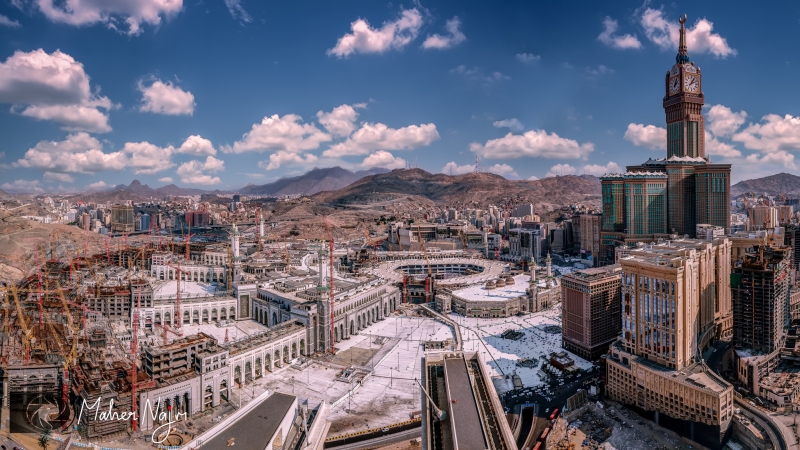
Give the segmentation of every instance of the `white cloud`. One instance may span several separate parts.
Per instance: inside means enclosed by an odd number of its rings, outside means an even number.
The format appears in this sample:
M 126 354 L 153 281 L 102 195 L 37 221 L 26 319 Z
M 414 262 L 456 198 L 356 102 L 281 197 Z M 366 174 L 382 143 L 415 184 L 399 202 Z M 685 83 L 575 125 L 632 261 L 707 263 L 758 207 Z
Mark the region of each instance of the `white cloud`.
M 102 144 L 95 138 L 84 132 L 70 134 L 64 141 L 41 141 L 34 147 L 28 150 L 22 158 L 12 164 L 13 167 L 34 168 L 57 173 L 94 173 L 106 170 L 121 170 L 126 167 L 127 161 L 124 152 L 103 153 Z
M 729 158 L 741 156 L 741 152 L 728 143 L 722 142 L 709 132 L 707 132 L 705 138 L 705 153 L 710 156 L 716 155 Z
M 210 140 L 203 138 L 198 135 L 190 135 L 176 151 L 177 153 L 194 155 L 197 156 L 202 156 L 215 155 L 217 152 Z
M 495 71 L 488 75 L 483 69 L 476 67 L 469 68 L 464 65 L 459 65 L 448 72 L 464 77 L 467 81 L 485 84 L 489 84 L 510 79 L 510 77 L 505 75 L 498 71 Z
M 134 169 L 134 173 L 139 174 L 154 174 L 168 169 L 176 165 L 171 161 L 171 157 L 175 150 L 173 146 L 168 146 L 163 148 L 145 141 L 140 142 L 126 142 L 122 150 L 125 154 L 129 155 L 128 165 Z
M 635 124 L 631 122 L 628 126 L 623 139 L 630 141 L 635 145 L 645 147 L 652 150 L 666 150 L 666 129 L 652 125 Z
M 441 172 L 448 175 L 460 175 L 468 173 L 474 172 L 475 166 L 471 164 L 464 165 L 460 166 L 452 160 L 442 167 Z
M 763 164 L 778 163 L 789 169 L 796 170 L 797 168 L 794 162 L 794 155 L 782 150 L 764 154 L 755 153 L 751 154 L 746 157 L 746 161 L 752 163 Z
M 557 164 L 552 166 L 545 176 L 545 178 L 549 177 L 558 176 L 569 175 L 573 175 L 577 173 L 577 169 L 569 164 Z
M 535 181 L 539 179 L 537 176 L 533 175 L 526 179 L 529 181 Z
M 62 173 L 49 172 L 45 172 L 42 179 L 46 182 L 72 183 L 74 180 L 72 176 L 68 174 Z
M 0 188 L 6 191 L 15 192 L 36 193 L 40 193 L 44 192 L 42 188 L 39 187 L 39 180 L 16 180 L 11 183 L 7 182 L 1 185 L 0 184 Z
M 726 39 L 712 32 L 713 28 L 713 23 L 704 18 L 698 19 L 693 28 L 687 28 L 686 35 L 687 45 L 689 53 L 709 53 L 717 57 L 735 56 L 738 52 L 727 44 Z M 670 21 L 665 19 L 663 11 L 647 8 L 642 15 L 641 24 L 648 39 L 654 43 L 663 50 L 677 50 L 679 39 L 679 32 L 680 26 L 677 20 Z
M 0 14 L 0 25 L 9 27 L 14 28 L 20 27 L 20 23 L 18 21 L 14 20 L 11 19 L 4 15 Z
M 178 87 L 173 85 L 170 81 L 165 82 L 155 79 L 149 86 L 145 86 L 143 82 L 139 80 L 138 89 L 142 94 L 142 103 L 139 108 L 139 111 L 170 115 L 192 115 L 196 105 L 193 94 Z
M 327 51 L 327 55 L 335 55 L 340 58 L 348 56 L 354 53 L 381 53 L 393 49 L 401 49 L 415 39 L 423 22 L 422 14 L 415 8 L 408 10 L 403 10 L 400 17 L 396 20 L 391 22 L 385 22 L 380 29 L 371 28 L 365 19 L 359 19 L 351 23 L 352 34 L 346 34 L 339 39 L 335 47 Z
M 311 153 L 306 153 L 303 155 L 283 150 L 279 150 L 269 156 L 269 161 L 263 161 L 259 162 L 259 166 L 268 170 L 273 170 L 279 168 L 283 165 L 291 164 L 298 165 L 312 164 L 317 162 L 320 159 L 315 155 Z
M 493 126 L 497 128 L 509 128 L 510 130 L 519 132 L 524 130 L 524 126 L 518 119 L 514 118 L 509 118 L 511 119 L 506 119 L 493 122 Z
M 421 46 L 426 49 L 446 49 L 457 45 L 466 40 L 466 36 L 459 30 L 461 23 L 459 17 L 455 17 L 447 22 L 445 27 L 448 31 L 448 35 L 444 36 L 437 34 L 429 35 Z
M 226 153 L 242 153 L 248 151 L 254 151 L 281 150 L 294 153 L 317 149 L 322 142 L 326 142 L 332 139 L 330 135 L 318 129 L 315 125 L 302 123 L 302 117 L 294 114 L 287 114 L 281 117 L 276 114 L 269 117 L 264 117 L 261 123 L 254 124 L 249 132 L 244 134 L 242 139 L 231 146 L 226 146 L 221 149 Z
M 511 175 L 516 178 L 519 178 L 519 176 L 516 172 L 510 165 L 506 164 L 496 164 L 486 169 L 487 172 L 493 173 L 502 176 L 506 177 L 507 175 Z
M 357 108 L 366 108 L 365 102 L 360 104 L 350 105 L 344 104 L 334 108 L 331 112 L 317 111 L 317 117 L 319 122 L 332 136 L 341 137 L 349 136 L 356 127 L 355 122 L 359 114 L 354 110 Z
M 742 142 L 746 148 L 770 153 L 785 150 L 800 150 L 800 116 L 794 117 L 788 114 L 782 117 L 776 114 L 768 114 L 762 118 L 761 123 L 752 123 L 741 131 L 733 135 L 732 140 Z
M 585 165 L 582 169 L 580 173 L 597 176 L 601 176 L 608 173 L 619 173 L 624 171 L 621 168 L 616 162 L 610 162 L 605 165 L 591 164 Z
M 606 66 L 601 64 L 595 68 L 591 67 L 586 67 L 584 70 L 586 74 L 590 77 L 596 77 L 602 75 L 615 73 L 614 69 L 612 69 Z
M 350 155 L 365 155 L 374 150 L 409 150 L 428 145 L 440 138 L 438 131 L 433 123 L 418 125 L 412 125 L 397 129 L 390 128 L 386 125 L 381 123 L 365 123 L 344 141 L 334 145 L 323 152 L 323 156 L 330 157 L 338 157 Z
M 515 58 L 519 61 L 528 64 L 539 62 L 541 60 L 541 56 L 540 55 L 536 55 L 529 53 L 520 53 L 515 55 Z
M 381 150 L 371 154 L 364 159 L 360 166 L 364 168 L 379 167 L 389 169 L 396 169 L 406 167 L 406 160 L 396 157 L 389 152 Z
M 242 6 L 241 4 L 241 0 L 224 0 L 227 7 L 230 13 L 235 20 L 239 20 L 243 22 L 248 23 L 252 21 L 252 18 Z
M 590 142 L 580 144 L 574 140 L 560 137 L 555 133 L 548 133 L 544 130 L 532 130 L 520 135 L 509 133 L 504 137 L 490 140 L 483 144 L 477 142 L 470 144 L 470 151 L 487 158 L 496 159 L 513 159 L 523 157 L 540 157 L 550 159 L 585 159 L 594 149 L 594 145 Z
M 168 183 L 173 183 L 174 181 L 172 177 L 163 177 L 158 179 L 159 182 Z
M 640 49 L 642 46 L 636 35 L 627 34 L 621 35 L 615 35 L 619 27 L 618 22 L 607 16 L 603 21 L 604 31 L 598 36 L 598 40 L 610 47 L 618 49 Z
M 706 115 L 707 119 L 706 128 L 712 132 L 717 136 L 729 136 L 735 133 L 745 121 L 748 114 L 744 111 L 734 112 L 729 108 L 720 104 L 711 106 Z
M 109 187 L 111 186 L 101 180 L 100 181 L 87 185 L 87 190 L 94 191 L 101 190 Z
M 115 107 L 107 97 L 100 96 L 90 88 L 89 78 L 84 69 L 83 65 L 70 56 L 57 50 L 51 54 L 40 49 L 29 52 L 17 51 L 4 62 L 0 64 L 0 102 L 13 104 L 12 111 L 41 120 L 53 120 L 62 124 L 63 128 L 70 131 L 111 132 L 106 111 Z
M 183 0 L 115 0 L 93 1 L 69 0 L 65 1 L 47 0 L 37 0 L 36 5 L 49 20 L 76 26 L 88 25 L 101 23 L 115 30 L 122 26 L 127 26 L 127 35 L 137 35 L 142 32 L 141 25 L 145 23 L 155 26 L 160 25 L 162 16 L 167 17 L 177 14 L 182 8 Z
M 221 183 L 220 177 L 213 177 L 203 172 L 208 172 L 212 173 L 224 170 L 224 161 L 218 159 L 213 156 L 207 156 L 206 161 L 202 162 L 197 160 L 193 160 L 180 165 L 176 172 L 181 178 L 182 183 L 205 185 L 213 185 Z

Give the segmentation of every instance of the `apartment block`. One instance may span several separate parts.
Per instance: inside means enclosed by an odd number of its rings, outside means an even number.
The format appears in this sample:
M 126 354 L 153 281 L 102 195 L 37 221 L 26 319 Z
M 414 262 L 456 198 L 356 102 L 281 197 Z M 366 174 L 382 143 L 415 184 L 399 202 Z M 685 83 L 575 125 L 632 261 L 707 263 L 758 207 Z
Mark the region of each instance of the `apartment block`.
M 604 267 L 577 271 L 563 276 L 561 281 L 562 297 L 562 347 L 587 360 L 596 360 L 603 354 L 607 353 L 609 345 L 618 337 L 621 330 L 621 268 L 618 264 Z

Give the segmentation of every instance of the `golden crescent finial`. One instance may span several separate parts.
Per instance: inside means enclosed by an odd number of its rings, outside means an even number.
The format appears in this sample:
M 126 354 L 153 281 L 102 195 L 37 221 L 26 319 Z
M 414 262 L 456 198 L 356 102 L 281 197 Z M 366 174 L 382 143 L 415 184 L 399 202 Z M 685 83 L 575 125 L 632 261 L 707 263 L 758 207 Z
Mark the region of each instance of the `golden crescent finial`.
M 679 17 L 679 21 L 682 26 L 685 24 L 687 17 L 687 15 L 685 14 L 681 17 Z

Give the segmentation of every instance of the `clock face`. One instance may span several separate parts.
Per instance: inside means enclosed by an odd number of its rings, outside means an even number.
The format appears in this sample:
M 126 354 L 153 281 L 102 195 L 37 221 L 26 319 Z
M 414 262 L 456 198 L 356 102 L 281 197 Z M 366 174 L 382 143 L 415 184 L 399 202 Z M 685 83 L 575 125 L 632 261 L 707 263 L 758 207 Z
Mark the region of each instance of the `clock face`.
M 697 76 L 693 75 L 687 75 L 685 78 L 685 90 L 691 92 L 695 92 L 699 90 L 699 82 Z
M 677 93 L 680 87 L 680 79 L 679 77 L 675 77 L 670 80 L 670 93 L 673 94 Z

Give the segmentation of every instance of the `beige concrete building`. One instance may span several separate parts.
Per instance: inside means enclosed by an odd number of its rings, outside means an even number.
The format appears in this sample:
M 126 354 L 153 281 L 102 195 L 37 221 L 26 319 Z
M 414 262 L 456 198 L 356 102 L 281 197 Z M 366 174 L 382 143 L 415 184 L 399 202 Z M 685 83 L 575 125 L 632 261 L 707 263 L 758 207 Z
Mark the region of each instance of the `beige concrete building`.
M 727 436 L 733 411 L 733 387 L 716 375 L 698 359 L 699 351 L 716 336 L 722 335 L 723 312 L 730 311 L 730 297 L 725 280 L 730 274 L 730 242 L 722 238 L 711 242 L 689 239 L 678 242 L 671 241 L 630 250 L 619 259 L 622 270 L 622 336 L 611 347 L 609 355 L 603 359 L 606 391 L 610 399 L 639 408 L 641 412 L 661 425 L 674 430 L 709 448 L 720 448 Z

